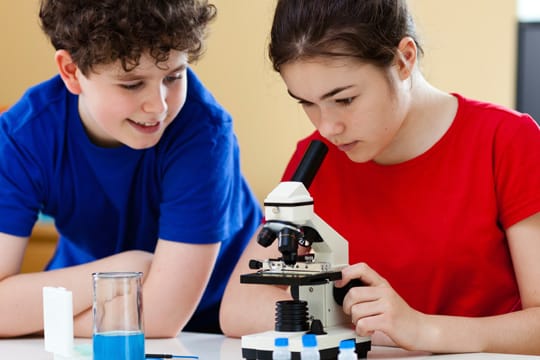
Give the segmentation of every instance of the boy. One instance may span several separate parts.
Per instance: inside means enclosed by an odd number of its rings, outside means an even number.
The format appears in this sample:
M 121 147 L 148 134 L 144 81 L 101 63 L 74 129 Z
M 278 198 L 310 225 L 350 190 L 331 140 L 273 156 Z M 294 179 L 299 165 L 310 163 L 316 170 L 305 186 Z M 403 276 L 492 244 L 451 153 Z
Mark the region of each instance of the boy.
M 174 1 L 109 0 L 103 1 L 42 0 L 40 11 L 41 26 L 56 49 L 55 60 L 60 75 L 30 89 L 17 103 L 0 117 L 0 278 L 0 336 L 7 337 L 33 333 L 42 329 L 41 290 L 42 286 L 62 286 L 74 292 L 75 336 L 90 336 L 92 328 L 92 298 L 91 273 L 99 271 L 143 271 L 143 283 L 145 330 L 146 337 L 174 337 L 181 330 L 219 332 L 218 311 L 223 289 L 239 256 L 261 219 L 261 212 L 240 171 L 238 146 L 230 117 L 203 86 L 188 66 L 201 55 L 206 25 L 215 17 L 216 9 L 204 0 Z M 19 275 L 21 262 L 31 230 L 40 212 L 53 217 L 60 237 L 56 251 L 45 272 Z

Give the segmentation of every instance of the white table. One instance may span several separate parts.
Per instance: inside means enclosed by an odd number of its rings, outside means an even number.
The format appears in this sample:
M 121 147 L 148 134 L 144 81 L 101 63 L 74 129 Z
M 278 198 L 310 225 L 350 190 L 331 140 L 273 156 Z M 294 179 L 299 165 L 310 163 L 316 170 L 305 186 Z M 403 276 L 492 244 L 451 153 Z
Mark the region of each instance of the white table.
M 220 335 L 189 333 L 183 333 L 175 339 L 146 339 L 146 353 L 169 353 L 179 355 L 197 355 L 202 360 L 241 360 L 241 344 L 239 339 L 228 338 Z M 368 359 L 398 359 L 417 360 L 422 359 L 445 360 L 457 360 L 461 359 L 478 360 L 520 359 L 525 360 L 540 359 L 540 356 L 530 356 L 480 353 L 444 355 L 433 355 L 423 352 L 409 352 L 398 348 L 374 347 L 368 354 Z M 53 355 L 45 351 L 42 338 L 22 338 L 18 339 L 0 339 L 0 359 L 35 360 L 53 360 Z M 91 339 L 76 339 L 75 344 L 91 346 Z

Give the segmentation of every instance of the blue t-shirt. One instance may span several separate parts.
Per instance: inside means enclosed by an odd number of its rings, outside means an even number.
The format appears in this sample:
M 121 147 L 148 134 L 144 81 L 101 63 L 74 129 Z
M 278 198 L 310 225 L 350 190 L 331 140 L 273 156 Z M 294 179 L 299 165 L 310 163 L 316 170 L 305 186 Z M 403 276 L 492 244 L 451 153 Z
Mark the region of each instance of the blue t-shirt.
M 0 232 L 23 237 L 29 236 L 40 212 L 53 218 L 60 237 L 56 251 L 46 269 L 54 269 L 85 263 L 127 250 L 137 249 L 153 252 L 158 238 L 172 241 L 200 244 L 221 242 L 221 248 L 214 271 L 200 303 L 186 330 L 210 330 L 217 327 L 219 303 L 227 281 L 241 253 L 261 220 L 262 214 L 257 202 L 241 173 L 238 146 L 230 116 L 203 86 L 192 71 L 188 69 L 188 89 L 186 103 L 177 117 L 167 128 L 158 144 L 148 149 L 136 150 L 128 147 L 104 148 L 92 143 L 85 132 L 78 111 L 78 97 L 68 92 L 59 75 L 28 90 L 15 105 L 0 117 Z M 179 278 L 190 274 L 176 274 Z

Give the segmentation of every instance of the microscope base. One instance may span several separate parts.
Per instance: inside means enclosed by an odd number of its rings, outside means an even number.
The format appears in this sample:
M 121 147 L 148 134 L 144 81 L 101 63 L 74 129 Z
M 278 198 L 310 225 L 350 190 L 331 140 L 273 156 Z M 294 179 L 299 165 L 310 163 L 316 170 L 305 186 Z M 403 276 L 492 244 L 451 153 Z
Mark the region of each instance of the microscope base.
M 300 360 L 300 353 L 302 349 L 302 336 L 306 332 L 287 332 L 269 331 L 261 333 L 243 336 L 241 340 L 242 344 L 242 357 L 247 360 L 272 360 L 272 352 L 274 348 L 274 339 L 278 337 L 284 337 L 289 339 L 289 348 L 292 360 Z M 340 340 L 355 339 L 356 345 L 356 351 L 358 359 L 362 359 L 367 357 L 367 352 L 371 350 L 371 339 L 368 337 L 358 337 L 352 329 L 340 326 L 326 328 L 327 335 L 317 335 L 317 342 L 321 360 L 336 360 L 338 353 Z

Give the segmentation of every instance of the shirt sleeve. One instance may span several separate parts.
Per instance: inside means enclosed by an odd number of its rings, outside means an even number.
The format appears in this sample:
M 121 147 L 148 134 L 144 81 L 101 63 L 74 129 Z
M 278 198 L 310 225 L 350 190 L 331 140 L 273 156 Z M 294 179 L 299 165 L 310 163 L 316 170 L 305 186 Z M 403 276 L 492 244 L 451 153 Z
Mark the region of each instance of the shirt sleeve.
M 495 162 L 494 167 L 496 182 L 496 188 L 499 204 L 501 223 L 505 229 L 526 218 L 540 211 L 540 130 L 536 122 L 527 115 L 523 115 L 512 122 L 502 124 L 498 131 L 495 146 Z
M 41 181 L 41 171 L 35 151 L 31 151 L 27 144 L 36 144 L 34 133 L 10 125 L 22 122 L 21 116 L 26 116 L 18 110 L 22 107 L 16 105 L 9 111 L 0 115 L 0 121 L 2 128 L 0 133 L 0 232 L 6 233 L 17 236 L 30 236 L 32 228 L 37 219 L 41 202 L 40 195 L 43 189 Z

